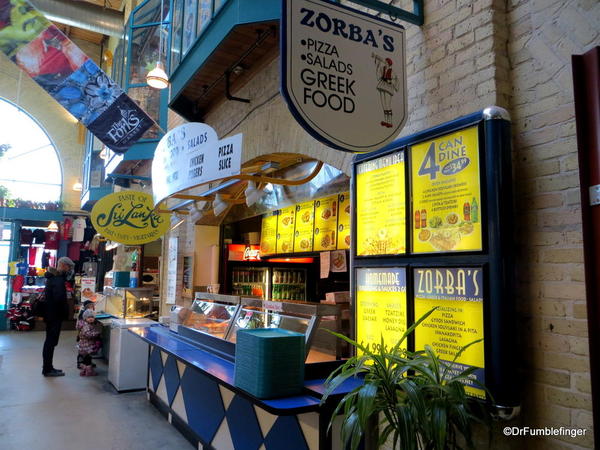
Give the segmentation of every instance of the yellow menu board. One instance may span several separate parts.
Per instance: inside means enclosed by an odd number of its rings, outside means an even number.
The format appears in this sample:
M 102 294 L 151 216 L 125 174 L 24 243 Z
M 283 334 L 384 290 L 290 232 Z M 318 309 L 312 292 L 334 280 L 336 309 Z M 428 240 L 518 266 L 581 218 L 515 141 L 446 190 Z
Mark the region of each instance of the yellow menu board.
M 277 227 L 277 221 L 278 217 L 275 213 L 271 213 L 266 215 L 262 217 L 261 232 L 261 240 L 260 244 L 261 250 L 261 254 L 266 255 L 275 253 L 276 249 Z
M 428 253 L 482 250 L 481 207 L 478 132 L 477 125 L 457 132 L 415 145 L 411 150 L 413 216 L 411 221 L 413 249 L 413 253 Z
M 301 203 L 295 206 L 296 214 L 294 241 L 294 252 L 309 252 L 313 250 L 314 213 L 314 201 Z
M 406 268 L 361 268 L 356 270 L 356 340 L 364 345 L 369 344 L 371 350 L 379 350 L 382 336 L 388 350 L 396 344 L 405 332 L 407 328 Z M 406 340 L 400 348 L 406 349 Z
M 338 206 L 338 222 L 337 245 L 337 249 L 349 249 L 351 241 L 351 231 L 350 196 L 348 192 L 339 195 Z
M 403 151 L 366 161 L 357 165 L 356 188 L 357 195 L 356 204 L 357 231 L 356 242 L 357 256 L 403 254 L 406 250 L 405 164 Z
M 315 201 L 314 249 L 314 251 L 336 250 L 336 234 L 338 215 L 338 195 L 327 197 Z
M 415 320 L 433 308 L 438 307 L 415 331 L 415 350 L 422 350 L 425 345 L 430 345 L 443 360 L 451 362 L 462 347 L 484 337 L 483 292 L 483 278 L 481 268 L 416 268 L 414 272 Z M 452 367 L 459 373 L 470 367 L 477 367 L 470 378 L 484 385 L 484 345 L 483 341 L 471 346 L 461 354 Z M 468 394 L 485 399 L 485 391 L 476 384 L 467 382 L 464 387 Z
M 278 211 L 276 253 L 290 253 L 293 249 L 294 233 L 295 229 L 294 225 L 295 219 L 295 205 L 290 207 L 284 208 Z

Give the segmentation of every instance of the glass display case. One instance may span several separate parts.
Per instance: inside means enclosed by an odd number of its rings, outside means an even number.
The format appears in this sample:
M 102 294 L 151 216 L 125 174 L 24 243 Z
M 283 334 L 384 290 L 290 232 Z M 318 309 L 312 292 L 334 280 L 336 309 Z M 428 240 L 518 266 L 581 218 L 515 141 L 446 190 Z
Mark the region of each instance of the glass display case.
M 153 288 L 114 288 L 105 286 L 103 293 L 105 299 L 104 312 L 118 318 L 136 318 L 149 317 L 158 313 L 158 307 L 154 308 L 153 293 Z
M 198 292 L 190 310 L 184 317 L 180 329 L 192 330 L 216 337 L 232 345 L 235 344 L 237 331 L 241 329 L 278 328 L 305 334 L 308 362 L 331 361 L 341 358 L 341 341 L 327 332 L 325 328 L 340 332 L 341 320 L 339 305 L 285 301 L 271 301 L 254 298 Z
M 220 338 L 225 338 L 238 308 L 238 304 L 234 303 L 222 302 L 210 300 L 206 298 L 196 298 L 192 304 L 190 311 L 183 322 L 183 326 L 207 333 Z

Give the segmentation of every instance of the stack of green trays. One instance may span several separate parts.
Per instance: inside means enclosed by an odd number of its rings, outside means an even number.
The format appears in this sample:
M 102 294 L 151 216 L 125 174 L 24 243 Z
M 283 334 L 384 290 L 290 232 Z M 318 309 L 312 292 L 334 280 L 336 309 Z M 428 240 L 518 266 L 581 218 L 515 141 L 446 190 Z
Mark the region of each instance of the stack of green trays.
M 234 384 L 258 398 L 272 398 L 296 395 L 302 393 L 304 377 L 305 339 L 304 334 L 293 332 L 277 328 L 272 329 L 262 329 L 238 330 L 236 341 Z

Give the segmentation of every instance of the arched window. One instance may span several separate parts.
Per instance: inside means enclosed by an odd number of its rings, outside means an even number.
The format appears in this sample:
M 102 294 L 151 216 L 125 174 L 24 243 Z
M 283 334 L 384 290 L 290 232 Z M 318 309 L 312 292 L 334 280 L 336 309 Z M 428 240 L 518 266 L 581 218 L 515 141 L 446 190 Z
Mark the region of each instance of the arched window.
M 0 197 L 40 202 L 59 201 L 61 196 L 62 184 L 62 170 L 60 161 L 54 144 L 42 126 L 28 113 L 16 105 L 0 97 Z

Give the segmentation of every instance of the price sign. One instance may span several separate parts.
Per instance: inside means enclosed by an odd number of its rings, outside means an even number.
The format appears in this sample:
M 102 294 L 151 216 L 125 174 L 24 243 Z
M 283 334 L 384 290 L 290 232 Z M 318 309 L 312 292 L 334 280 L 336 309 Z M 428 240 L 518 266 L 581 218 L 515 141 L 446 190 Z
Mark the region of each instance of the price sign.
M 295 237 L 294 240 L 294 252 L 309 252 L 313 250 L 314 213 L 314 200 L 296 205 Z
M 357 166 L 356 185 L 357 198 L 356 204 L 357 216 L 357 256 L 403 254 L 406 250 L 406 235 L 405 180 L 405 167 L 404 152 L 398 152 L 375 159 L 363 162 Z
M 420 350 L 429 344 L 443 360 L 452 361 L 462 348 L 472 342 L 484 338 L 483 316 L 483 275 L 480 267 L 468 268 L 418 268 L 414 269 L 415 315 L 416 320 L 434 307 L 439 308 L 415 330 L 415 349 Z M 473 345 L 460 355 L 453 367 L 457 374 L 471 366 L 478 368 L 472 375 L 472 379 L 484 384 L 484 343 L 480 342 Z M 469 394 L 485 399 L 485 392 L 472 382 L 464 387 Z
M 295 226 L 295 206 L 284 208 L 278 211 L 277 228 L 277 232 L 276 253 L 289 253 L 293 251 L 293 246 Z
M 276 249 L 277 227 L 277 220 L 278 216 L 272 213 L 266 215 L 262 217 L 261 234 L 261 239 L 260 246 L 261 254 L 265 255 L 274 253 Z
M 381 338 L 383 337 L 385 344 L 391 347 L 400 339 L 407 329 L 406 268 L 362 268 L 356 270 L 356 334 L 358 343 L 369 344 L 371 348 L 377 350 L 381 344 Z M 406 340 L 401 348 L 406 349 Z
M 415 145 L 411 150 L 413 211 L 411 224 L 414 253 L 427 253 L 482 250 L 481 205 L 479 159 L 478 127 L 474 126 L 466 129 Z
M 351 241 L 351 231 L 350 196 L 348 192 L 339 195 L 338 205 L 339 209 L 337 241 L 337 249 L 349 249 Z
M 314 240 L 314 251 L 322 251 L 335 249 L 336 241 L 336 233 L 338 214 L 338 195 L 327 197 L 315 201 L 315 217 Z

